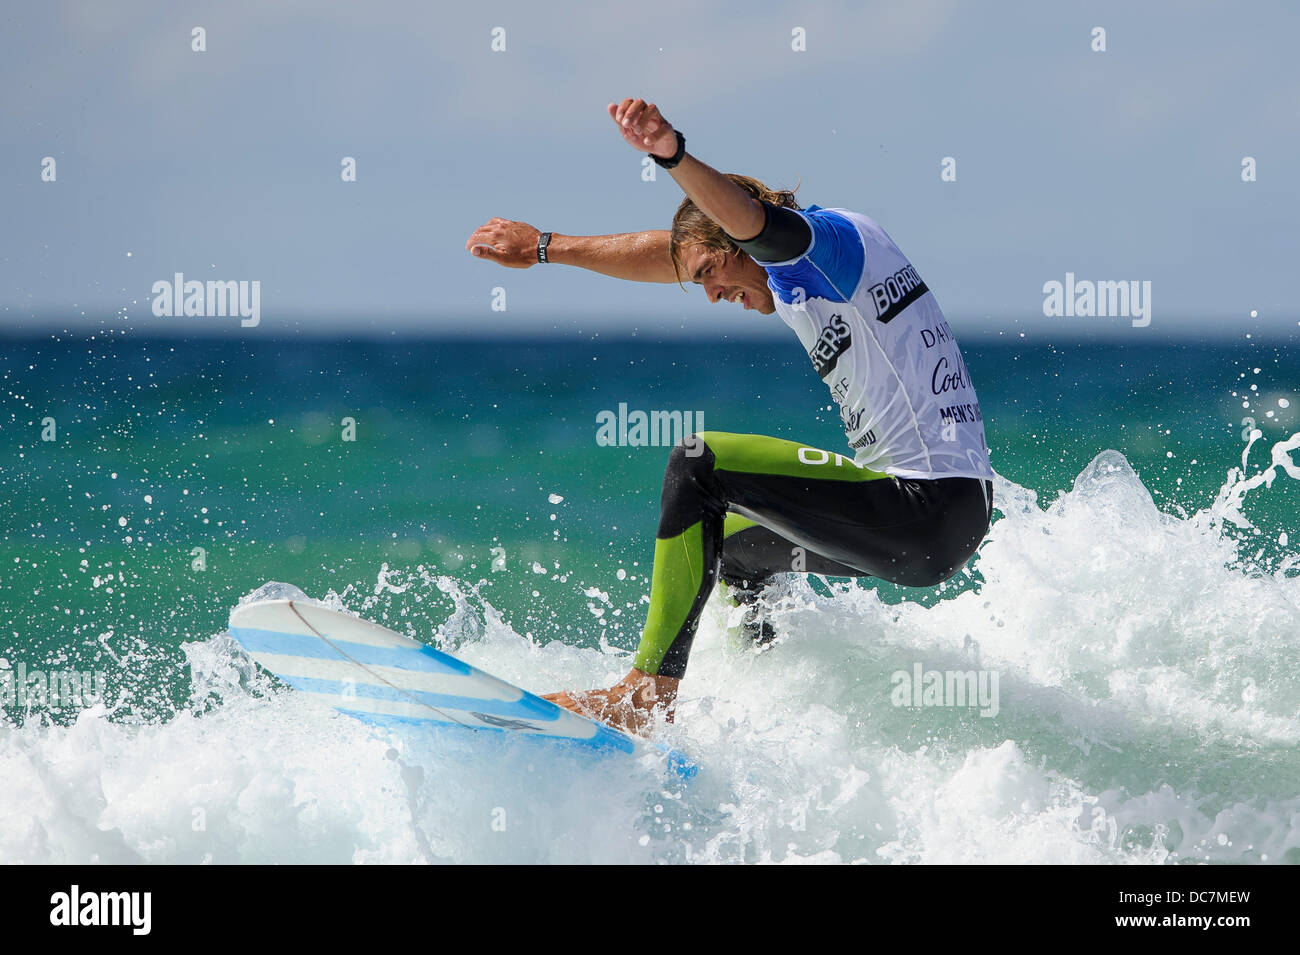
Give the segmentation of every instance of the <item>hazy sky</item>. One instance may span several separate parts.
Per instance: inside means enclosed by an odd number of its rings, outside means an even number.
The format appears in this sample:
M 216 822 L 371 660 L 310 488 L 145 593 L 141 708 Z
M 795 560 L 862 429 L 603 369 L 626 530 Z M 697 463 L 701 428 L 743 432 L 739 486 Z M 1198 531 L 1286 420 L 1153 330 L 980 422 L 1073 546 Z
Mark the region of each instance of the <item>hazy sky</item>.
M 1292 2 L 754 2 L 541 3 L 93 2 L 6 3 L 0 49 L 3 232 L 0 236 L 0 322 L 94 328 L 109 322 L 250 334 L 231 318 L 153 319 L 151 285 L 172 276 L 261 282 L 261 335 L 297 326 L 350 330 L 550 330 L 578 320 L 584 328 L 786 329 L 779 323 L 671 286 L 634 285 L 559 266 L 510 271 L 469 257 L 462 247 L 471 230 L 493 215 L 523 220 L 546 230 L 582 234 L 666 228 L 681 194 L 665 170 L 651 183 L 605 113 L 606 102 L 633 95 L 656 101 L 706 163 L 799 189 L 801 203 L 848 207 L 871 215 L 894 237 L 960 328 L 1026 328 L 1040 336 L 1103 328 L 1122 334 L 1200 334 L 1197 318 L 1222 331 L 1296 329 L 1300 207 L 1300 6 Z M 1138 330 L 1127 319 L 1045 318 L 1043 285 L 1070 272 L 1080 279 L 1151 281 L 1152 325 Z M 356 158 L 357 182 L 340 180 L 342 157 Z M 943 157 L 956 159 L 956 182 L 940 181 Z M 1257 161 L 1257 182 L 1241 181 L 1245 156 Z M 193 27 L 206 30 L 206 53 L 191 50 Z M 43 157 L 55 158 L 57 180 L 42 182 Z M 506 289 L 506 311 L 491 310 L 493 287 Z M 1106 52 L 1093 52 L 1093 27 L 1105 28 Z M 504 28 L 505 51 L 491 50 L 495 27 Z M 806 51 L 791 49 L 796 27 L 806 35 Z

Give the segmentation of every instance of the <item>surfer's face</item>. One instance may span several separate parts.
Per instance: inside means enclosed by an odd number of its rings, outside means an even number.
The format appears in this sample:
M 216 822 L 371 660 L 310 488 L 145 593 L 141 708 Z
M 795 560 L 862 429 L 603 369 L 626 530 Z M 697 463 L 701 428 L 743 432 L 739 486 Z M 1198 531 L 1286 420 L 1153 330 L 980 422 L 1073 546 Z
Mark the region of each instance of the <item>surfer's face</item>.
M 710 302 L 725 300 L 768 315 L 775 311 L 771 291 L 767 286 L 767 272 L 743 251 L 730 254 L 700 245 L 687 246 L 681 258 L 684 271 L 695 283 L 703 286 Z

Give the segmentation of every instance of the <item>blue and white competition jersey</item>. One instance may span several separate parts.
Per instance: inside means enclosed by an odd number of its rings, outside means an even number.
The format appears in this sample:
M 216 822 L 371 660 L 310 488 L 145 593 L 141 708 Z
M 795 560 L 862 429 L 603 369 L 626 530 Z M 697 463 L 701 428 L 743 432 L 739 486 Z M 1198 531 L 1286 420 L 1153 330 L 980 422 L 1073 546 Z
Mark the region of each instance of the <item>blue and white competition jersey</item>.
M 857 212 L 811 206 L 797 212 L 812 226 L 813 242 L 803 256 L 783 262 L 757 262 L 767 270 L 777 312 L 799 337 L 818 375 L 825 381 L 840 410 L 846 436 L 859 466 L 901 477 L 927 478 L 958 477 L 993 478 L 979 403 L 959 347 L 933 295 L 898 247 L 872 219 Z

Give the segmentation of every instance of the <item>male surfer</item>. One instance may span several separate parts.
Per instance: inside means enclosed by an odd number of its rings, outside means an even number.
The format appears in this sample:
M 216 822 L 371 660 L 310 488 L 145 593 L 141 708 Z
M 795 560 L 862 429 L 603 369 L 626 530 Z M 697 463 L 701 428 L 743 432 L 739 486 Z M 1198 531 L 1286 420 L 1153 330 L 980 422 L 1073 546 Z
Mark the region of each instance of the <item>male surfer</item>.
M 546 263 L 571 264 L 627 280 L 668 283 L 686 277 L 703 286 L 711 303 L 724 299 L 767 315 L 776 311 L 795 333 L 840 410 L 850 452 L 842 454 L 767 436 L 706 431 L 693 435 L 669 453 L 657 532 L 647 620 L 631 672 L 611 689 L 550 694 L 558 704 L 629 731 L 647 732 L 656 706 L 670 718 L 703 605 L 720 577 L 749 609 L 774 574 L 792 572 L 878 578 L 911 587 L 932 587 L 956 573 L 975 552 L 990 525 L 992 476 L 977 397 L 961 354 L 934 296 L 887 234 L 866 215 L 839 208 L 799 207 L 790 191 L 775 191 L 748 177 L 721 174 L 685 151 L 685 140 L 650 102 L 630 98 L 607 108 L 626 142 L 668 170 L 685 195 L 669 230 L 582 237 L 540 232 L 525 223 L 494 218 L 472 233 L 465 247 L 477 256 L 514 268 Z M 751 618 L 747 629 L 759 641 L 770 637 L 771 628 Z

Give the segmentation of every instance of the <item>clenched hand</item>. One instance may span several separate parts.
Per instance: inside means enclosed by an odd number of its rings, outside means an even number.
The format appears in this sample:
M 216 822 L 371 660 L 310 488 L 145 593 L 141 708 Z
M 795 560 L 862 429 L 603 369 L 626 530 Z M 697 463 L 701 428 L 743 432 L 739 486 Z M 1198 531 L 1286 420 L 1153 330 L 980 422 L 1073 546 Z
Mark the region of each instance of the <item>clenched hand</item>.
M 466 249 L 474 255 L 511 268 L 527 268 L 537 263 L 537 247 L 540 231 L 526 223 L 494 217 L 474 231 L 466 243 Z

